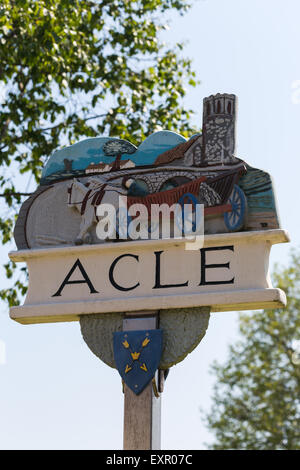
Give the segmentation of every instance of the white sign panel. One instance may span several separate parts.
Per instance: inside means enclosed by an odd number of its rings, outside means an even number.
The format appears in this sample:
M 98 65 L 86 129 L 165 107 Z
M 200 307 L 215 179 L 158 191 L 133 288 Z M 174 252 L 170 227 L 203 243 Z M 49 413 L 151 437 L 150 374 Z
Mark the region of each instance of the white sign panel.
M 273 230 L 206 235 L 203 247 L 196 250 L 187 249 L 187 244 L 184 239 L 154 240 L 133 242 L 23 250 L 10 253 L 10 258 L 17 262 L 26 262 L 29 270 L 29 286 L 24 305 L 10 308 L 11 318 L 23 324 L 33 323 L 67 321 L 79 320 L 79 316 L 87 314 L 149 310 L 203 306 L 211 306 L 212 311 L 225 311 L 283 307 L 286 302 L 284 291 L 272 287 L 268 272 L 269 255 L 272 244 L 290 241 L 285 230 Z

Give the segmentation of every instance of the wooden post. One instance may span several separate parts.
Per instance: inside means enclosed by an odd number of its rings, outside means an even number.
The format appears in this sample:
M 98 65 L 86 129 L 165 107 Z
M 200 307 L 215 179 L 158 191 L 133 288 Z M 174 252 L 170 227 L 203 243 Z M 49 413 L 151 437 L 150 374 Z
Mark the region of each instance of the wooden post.
M 160 450 L 161 444 L 161 398 L 154 385 L 150 382 L 141 394 L 137 395 L 124 384 L 124 433 L 123 438 L 124 446 L 124 450 Z M 128 314 L 123 321 L 123 331 L 135 330 L 156 329 L 158 326 L 158 312 L 143 312 L 139 314 Z M 158 385 L 158 372 L 155 379 Z

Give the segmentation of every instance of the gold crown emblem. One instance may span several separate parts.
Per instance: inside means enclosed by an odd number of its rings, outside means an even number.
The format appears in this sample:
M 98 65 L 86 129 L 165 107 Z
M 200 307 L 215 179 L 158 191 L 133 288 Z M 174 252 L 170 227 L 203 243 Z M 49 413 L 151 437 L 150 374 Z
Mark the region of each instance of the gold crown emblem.
M 132 353 L 131 354 L 133 360 L 138 360 L 140 355 L 141 354 L 137 352 L 134 352 Z

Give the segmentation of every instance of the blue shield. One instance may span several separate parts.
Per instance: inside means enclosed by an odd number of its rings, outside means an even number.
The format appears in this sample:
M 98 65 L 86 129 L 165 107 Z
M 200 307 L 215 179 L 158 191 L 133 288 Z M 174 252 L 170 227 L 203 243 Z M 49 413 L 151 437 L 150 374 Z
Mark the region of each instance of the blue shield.
M 149 330 L 127 331 L 114 333 L 114 357 L 117 368 L 122 378 L 128 387 L 137 395 L 141 393 L 154 376 L 159 364 L 162 352 L 162 329 Z

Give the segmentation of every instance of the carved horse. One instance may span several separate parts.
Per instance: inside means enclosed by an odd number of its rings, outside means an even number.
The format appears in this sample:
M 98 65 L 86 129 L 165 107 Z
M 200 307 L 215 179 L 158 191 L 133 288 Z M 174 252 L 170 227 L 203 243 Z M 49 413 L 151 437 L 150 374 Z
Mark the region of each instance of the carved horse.
M 75 244 L 78 245 L 91 242 L 91 237 L 90 230 L 94 224 L 98 222 L 97 211 L 97 207 L 102 203 L 110 203 L 116 208 L 119 204 L 119 196 L 128 194 L 121 186 L 114 186 L 104 182 L 96 178 L 90 177 L 86 185 L 74 178 L 72 184 L 68 189 L 68 205 L 77 209 L 81 215 L 81 220 L 79 232 L 75 240 Z

